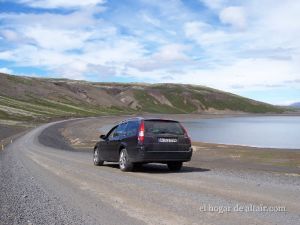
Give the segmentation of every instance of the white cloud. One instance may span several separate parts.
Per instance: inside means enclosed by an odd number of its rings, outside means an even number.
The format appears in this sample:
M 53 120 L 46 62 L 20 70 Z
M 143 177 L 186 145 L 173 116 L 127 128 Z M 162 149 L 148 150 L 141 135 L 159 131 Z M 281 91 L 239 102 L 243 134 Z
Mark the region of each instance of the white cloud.
M 234 6 L 230 6 L 223 9 L 222 10 L 220 13 L 219 17 L 222 23 L 231 25 L 236 28 L 241 29 L 245 28 L 246 24 L 246 18 L 245 11 L 243 7 Z
M 142 0 L 133 7 L 122 1 L 111 8 L 109 3 L 103 7 L 104 1 L 89 0 L 85 1 L 41 1 L 25 0 L 26 4 L 33 7 L 54 8 L 60 7 L 71 9 L 66 13 L 53 12 L 48 10 L 37 13 L 0 13 L 1 24 L 0 29 L 0 59 L 14 63 L 13 66 L 25 66 L 41 68 L 49 73 L 75 79 L 84 79 L 94 75 L 99 78 L 106 75 L 113 76 L 124 76 L 128 78 L 157 82 L 163 81 L 202 84 L 236 92 L 242 90 L 270 88 L 281 85 L 300 88 L 300 83 L 290 83 L 285 81 L 300 80 L 300 66 L 300 2 L 291 0 L 282 1 L 278 0 L 231 1 L 223 0 L 198 0 L 207 5 L 201 9 L 203 13 L 186 6 L 185 1 L 177 0 L 170 0 L 167 5 L 165 1 L 153 0 Z
M 20 2 L 28 5 L 32 7 L 45 8 L 61 8 L 59 7 L 66 8 L 78 8 L 90 6 L 94 6 L 96 5 L 105 3 L 105 0 L 84 0 L 79 1 L 69 0 L 20 0 Z
M 168 44 L 163 46 L 158 50 L 158 51 L 149 56 L 142 56 L 134 62 L 130 62 L 128 65 L 137 69 L 144 72 L 147 71 L 151 71 L 153 72 L 159 70 L 165 69 L 170 70 L 179 66 L 181 67 L 182 65 L 187 63 L 190 60 L 185 53 L 185 52 L 189 50 L 190 47 L 185 45 L 175 44 Z
M 93 28 L 98 25 L 102 27 L 105 24 L 99 19 L 95 19 L 94 16 L 96 14 L 100 14 L 104 12 L 104 9 L 100 7 L 94 7 L 90 8 L 86 8 L 74 11 L 74 12 L 66 14 L 46 13 L 0 13 L 0 19 L 2 22 L 4 27 L 10 27 L 12 31 L 14 29 L 18 29 L 22 30 L 23 27 L 40 26 L 51 29 L 76 29 L 89 28 Z
M 34 40 L 39 47 L 47 49 L 52 49 L 60 51 L 65 50 L 75 49 L 79 49 L 82 48 L 85 42 L 92 34 L 91 32 L 86 32 L 80 29 L 76 30 L 77 29 L 70 30 L 54 29 L 50 29 L 46 27 L 36 26 L 29 26 L 31 27 L 26 27 L 24 30 L 24 34 L 30 39 Z
M 123 39 L 112 38 L 109 43 L 104 41 L 90 42 L 81 47 L 81 53 L 79 54 L 71 52 L 58 51 L 57 49 L 47 45 L 48 48 L 38 47 L 40 46 L 24 45 L 16 49 L 0 52 L 0 59 L 14 61 L 19 66 L 28 66 L 47 69 L 53 72 L 57 75 L 73 79 L 84 79 L 85 75 L 91 72 L 100 76 L 103 71 L 110 71 L 114 68 L 116 74 L 122 73 L 125 67 L 128 63 L 142 58 L 144 53 L 143 47 L 134 41 Z M 101 71 L 95 71 L 95 68 L 101 68 Z
M 149 15 L 148 13 L 144 12 L 141 13 L 141 18 L 146 22 L 154 26 L 159 27 L 160 27 L 161 23 L 160 20 L 154 17 Z
M 10 69 L 5 67 L 1 67 L 3 68 L 0 68 L 0 73 L 13 74 L 13 70 Z
M 298 75 L 297 62 L 291 61 L 293 62 L 288 61 L 264 59 L 241 59 L 230 65 L 220 65 L 211 70 L 211 68 L 193 69 L 182 72 L 185 74 L 173 74 L 174 81 L 181 83 L 190 83 L 204 85 L 228 91 L 237 92 L 237 88 L 245 90 L 261 90 L 279 86 L 285 83 L 285 81 L 290 80 L 297 79 Z
M 176 60 L 186 60 L 187 58 L 185 54 L 184 55 L 184 51 L 188 50 L 187 46 L 182 45 L 178 44 L 167 44 L 169 45 L 162 46 L 160 50 L 152 56 L 158 60 L 156 61 L 165 60 L 169 61 Z
M 203 22 L 197 21 L 193 21 L 185 23 L 184 28 L 185 33 L 186 37 L 187 37 L 195 41 L 200 45 L 203 46 L 207 45 L 207 46 L 219 43 L 223 43 L 231 39 L 231 37 L 221 30 L 216 30 L 209 25 Z
M 117 67 L 123 67 L 126 62 L 141 57 L 142 46 L 138 42 L 118 36 L 116 28 L 102 20 L 94 17 L 94 14 L 103 10 L 95 8 L 93 9 L 82 9 L 69 14 L 53 14 L 49 13 L 41 14 L 28 14 L 6 13 L 0 14 L 0 19 L 10 25 L 9 28 L 4 29 L 0 34 L 5 40 L 11 43 L 15 42 L 14 47 L 9 49 L 0 51 L 0 59 L 13 62 L 18 66 L 35 67 L 44 69 L 49 71 L 53 74 L 75 79 L 84 79 L 86 75 L 90 72 L 96 73 L 95 68 L 103 68 L 98 74 L 106 68 Z
M 202 2 L 208 7 L 212 9 L 218 9 L 222 7 L 224 3 L 224 0 L 199 0 Z
M 4 29 L 0 31 L 0 35 L 5 39 L 8 41 L 14 42 L 19 40 L 19 35 L 14 31 L 10 29 Z
M 87 43 L 82 50 L 84 51 L 81 58 L 92 64 L 113 64 L 117 65 L 120 64 L 121 66 L 128 62 L 139 59 L 143 56 L 144 52 L 143 46 L 137 42 L 133 40 L 121 38 L 114 37 L 111 41 L 99 41 L 91 43 Z

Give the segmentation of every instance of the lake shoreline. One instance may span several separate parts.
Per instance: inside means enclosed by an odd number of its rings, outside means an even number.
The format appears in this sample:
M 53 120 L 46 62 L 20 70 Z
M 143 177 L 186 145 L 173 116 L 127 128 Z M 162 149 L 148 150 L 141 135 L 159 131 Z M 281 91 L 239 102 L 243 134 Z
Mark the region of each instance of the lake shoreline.
M 150 113 L 138 114 L 128 115 L 130 116 L 137 117 L 141 116 L 157 118 L 170 118 L 175 120 L 179 120 L 200 119 L 205 119 L 226 118 L 247 117 L 262 117 L 275 116 L 273 117 L 282 116 L 300 116 L 300 111 L 295 111 L 297 112 L 276 113 L 254 113 L 234 112 L 230 112 L 208 113 L 204 113 L 184 114 L 162 114 Z
M 178 120 L 183 122 L 188 120 L 199 119 L 211 119 L 224 118 L 253 117 L 265 117 L 272 116 L 276 117 L 281 116 L 291 116 L 290 114 L 250 114 L 246 113 L 240 114 L 237 113 L 233 114 L 154 114 L 132 115 L 114 116 L 110 116 L 92 117 L 93 120 L 99 121 L 88 125 L 92 126 L 93 133 L 87 132 L 93 137 L 91 138 L 93 141 L 98 140 L 99 134 L 105 134 L 104 130 L 106 131 L 109 127 L 122 121 L 128 118 L 141 116 L 142 117 L 168 119 Z M 300 149 L 296 148 L 280 148 L 272 147 L 254 146 L 248 145 L 232 144 L 212 142 L 198 141 L 193 140 L 191 141 L 197 145 L 223 145 L 235 147 L 240 147 L 249 148 L 254 150 L 259 149 L 279 151 L 283 150 L 286 151 L 299 151 Z M 80 120 L 76 123 L 81 124 L 86 122 L 81 122 L 90 119 L 88 118 L 80 118 Z M 66 135 L 72 135 L 72 133 L 78 133 L 84 135 L 78 130 L 74 132 L 69 131 Z M 292 116 L 300 116 L 300 111 L 299 114 L 293 114 Z M 80 125 L 77 129 L 80 129 Z M 107 129 L 102 129 L 104 127 Z
M 234 145 L 214 144 L 199 142 L 192 142 L 194 153 L 191 162 L 185 163 L 188 165 L 211 169 L 215 168 L 241 170 L 263 171 L 293 174 L 300 174 L 300 150 L 265 148 L 260 148 L 245 146 Z M 99 141 L 99 135 L 105 133 L 98 130 L 99 128 L 110 125 L 129 117 L 113 117 L 101 117 L 68 122 L 60 130 L 66 141 L 75 149 L 82 151 L 87 151 L 91 152 L 96 142 Z M 170 115 L 168 119 L 178 119 L 178 116 Z
M 292 175 L 300 175 L 300 150 L 288 149 L 267 148 L 244 146 L 212 143 L 198 142 L 192 141 L 194 152 L 191 162 L 186 163 L 187 166 L 191 165 L 197 167 L 213 169 L 216 168 L 221 169 L 238 170 L 275 172 L 278 173 Z M 99 139 L 100 132 L 97 128 L 107 125 L 113 124 L 126 118 L 133 117 L 130 115 L 125 116 L 113 116 L 93 118 L 85 118 L 65 123 L 59 130 L 66 142 L 75 149 L 83 151 L 92 151 L 94 145 Z M 182 120 L 184 118 L 190 119 L 199 118 L 203 119 L 206 118 L 235 117 L 240 115 L 230 115 L 192 115 L 187 118 L 186 115 L 171 115 L 165 118 Z M 14 131 L 20 136 L 23 132 L 16 130 Z M 254 116 L 250 114 L 242 116 Z M 33 129 L 28 127 L 26 130 Z
M 193 142 L 194 155 L 195 157 L 191 162 L 193 165 L 200 164 L 204 166 L 211 167 L 243 170 L 247 169 L 273 172 L 288 173 L 297 174 L 300 176 L 300 150 L 288 149 L 260 148 L 254 147 L 234 145 L 214 144 L 199 142 Z
M 243 148 L 248 149 L 254 151 L 259 151 L 263 150 L 270 151 L 276 151 L 293 152 L 300 152 L 300 149 L 298 148 L 282 148 L 258 146 L 244 145 L 235 144 L 219 143 L 214 143 L 198 141 L 192 141 L 192 145 L 197 146 L 204 146 L 202 145 L 209 146 L 225 146 L 233 148 Z
M 277 149 L 283 149 L 300 150 L 300 144 L 297 124 L 300 124 L 300 115 L 295 115 L 291 116 L 287 114 L 285 115 L 245 115 L 243 116 L 229 115 L 213 117 L 192 117 L 183 119 L 179 119 L 189 132 L 191 139 L 196 142 L 212 143 L 217 144 L 235 145 L 258 148 Z

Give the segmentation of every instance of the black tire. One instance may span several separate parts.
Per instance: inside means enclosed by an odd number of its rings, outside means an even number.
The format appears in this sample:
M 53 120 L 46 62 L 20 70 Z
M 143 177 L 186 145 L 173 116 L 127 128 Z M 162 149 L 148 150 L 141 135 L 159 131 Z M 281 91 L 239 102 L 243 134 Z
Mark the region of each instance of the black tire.
M 143 168 L 143 163 L 135 163 L 133 164 L 134 170 L 142 170 Z
M 125 148 L 120 151 L 119 160 L 119 167 L 121 171 L 128 172 L 133 170 L 133 163 L 130 162 L 128 158 L 128 154 L 126 149 Z
M 167 164 L 170 171 L 180 171 L 182 167 L 183 163 L 181 162 L 171 162 L 167 163 Z
M 94 165 L 97 166 L 101 166 L 105 163 L 103 162 L 105 161 L 101 160 L 99 148 L 97 146 L 94 150 L 93 159 Z

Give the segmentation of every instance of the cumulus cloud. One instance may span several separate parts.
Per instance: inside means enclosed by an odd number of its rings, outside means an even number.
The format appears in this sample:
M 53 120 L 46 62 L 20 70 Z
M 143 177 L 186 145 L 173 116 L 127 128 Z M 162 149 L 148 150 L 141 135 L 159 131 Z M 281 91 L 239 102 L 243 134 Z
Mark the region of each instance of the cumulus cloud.
M 241 89 L 263 90 L 267 88 L 281 87 L 286 80 L 294 80 L 298 78 L 297 62 L 292 62 L 279 60 L 261 59 L 241 59 L 230 65 L 221 65 L 212 69 L 208 68 L 189 70 L 184 77 L 177 75 L 175 80 L 180 83 L 188 79 L 192 83 L 201 84 L 229 91 L 236 91 L 237 87 Z
M 243 7 L 231 6 L 223 9 L 222 10 L 220 13 L 219 17 L 222 23 L 231 25 L 236 28 L 242 29 L 245 28 L 246 24 L 246 18 L 245 11 Z
M 26 37 L 35 41 L 37 45 L 38 46 L 42 48 L 49 49 L 53 49 L 59 51 L 73 49 L 81 49 L 83 46 L 86 40 L 90 37 L 92 33 L 90 32 L 86 32 L 79 29 L 80 30 L 75 30 L 50 29 L 46 27 L 36 26 L 29 26 L 31 27 L 26 27 L 24 31 L 26 33 Z
M 10 69 L 5 67 L 1 67 L 3 68 L 0 68 L 0 73 L 13 74 L 13 71 Z
M 27 11 L 4 13 L 0 13 L 0 54 L 1 66 L 6 69 L 10 67 L 34 67 L 45 70 L 49 74 L 76 79 L 88 79 L 92 75 L 100 79 L 106 76 L 125 77 L 138 81 L 161 82 L 179 82 L 201 84 L 238 93 L 243 90 L 248 90 L 278 88 L 282 86 L 300 88 L 299 82 L 288 82 L 299 80 L 300 68 L 300 16 L 300 2 L 289 0 L 285 1 L 275 0 L 232 1 L 222 0 L 203 0 L 188 2 L 177 0 L 162 1 L 156 0 L 140 0 L 130 4 L 120 1 L 116 4 L 109 1 L 97 0 L 78 1 L 60 0 L 14 0 L 34 9 Z M 9 61 L 9 66 L 4 63 Z
M 146 57 L 145 56 L 138 59 L 134 62 L 129 63 L 128 65 L 140 70 L 141 71 L 154 71 L 164 69 L 170 70 L 179 66 L 181 67 L 183 65 L 189 62 L 190 60 L 185 53 L 185 51 L 189 50 L 189 46 L 177 44 L 168 44 L 166 45 L 161 47 L 158 51 L 151 55 Z
M 207 45 L 207 46 L 220 43 L 223 43 L 227 41 L 233 37 L 233 36 L 226 34 L 223 30 L 219 30 L 215 29 L 208 24 L 203 22 L 197 21 L 192 21 L 185 23 L 184 27 L 185 35 L 189 38 L 193 40 L 200 45 L 204 46 Z
M 0 33 L 1 36 L 8 41 L 14 42 L 19 40 L 19 36 L 15 31 L 8 29 L 3 29 L 5 30 L 1 30 Z
M 10 44 L 15 44 L 9 48 L 8 44 L 0 53 L 0 59 L 14 62 L 16 66 L 34 67 L 49 70 L 52 74 L 74 79 L 84 79 L 89 73 L 100 74 L 105 71 L 110 73 L 114 70 L 116 75 L 128 61 L 140 58 L 143 54 L 142 46 L 137 42 L 128 38 L 118 36 L 116 28 L 112 25 L 94 16 L 95 14 L 103 12 L 96 7 L 92 9 L 82 9 L 66 14 L 47 13 L 41 14 L 28 13 L 26 14 L 12 13 L 8 14 L 4 13 L 0 14 L 0 19 L 6 24 L 6 28 L 0 32 L 0 36 Z M 97 72 L 95 68 L 102 69 Z
M 157 59 L 157 61 L 163 60 L 165 61 L 182 60 L 186 60 L 187 58 L 185 54 L 184 55 L 184 51 L 188 49 L 188 47 L 183 45 L 177 44 L 167 44 L 169 45 L 162 46 L 162 48 L 158 52 L 153 55 L 153 57 Z

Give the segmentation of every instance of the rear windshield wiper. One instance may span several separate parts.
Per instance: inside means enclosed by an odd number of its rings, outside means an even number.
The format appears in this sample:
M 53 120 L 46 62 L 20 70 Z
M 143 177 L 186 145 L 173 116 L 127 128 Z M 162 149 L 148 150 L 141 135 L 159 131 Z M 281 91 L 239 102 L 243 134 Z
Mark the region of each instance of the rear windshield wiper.
M 152 133 L 159 134 L 171 134 L 180 135 L 180 133 L 173 132 L 165 131 L 161 131 L 159 132 L 154 132 Z

